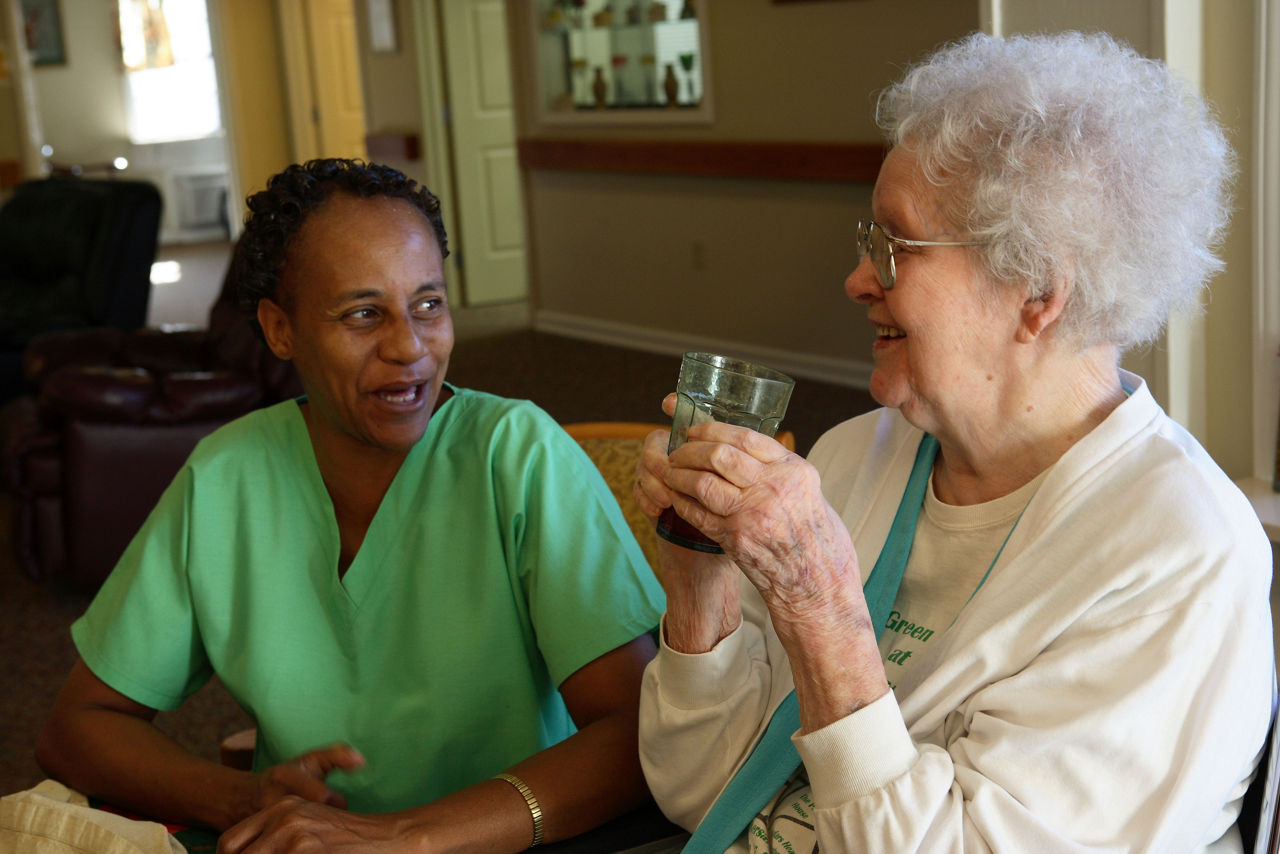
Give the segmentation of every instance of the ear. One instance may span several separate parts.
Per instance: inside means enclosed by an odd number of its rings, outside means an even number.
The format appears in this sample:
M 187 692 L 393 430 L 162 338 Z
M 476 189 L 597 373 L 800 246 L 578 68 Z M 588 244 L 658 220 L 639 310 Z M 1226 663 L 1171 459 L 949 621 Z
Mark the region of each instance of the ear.
M 292 359 L 293 355 L 292 327 L 288 314 L 274 300 L 263 298 L 258 301 L 257 312 L 257 319 L 269 348 L 277 358 L 287 360 Z
M 1065 309 L 1071 290 L 1071 281 L 1065 277 L 1059 277 L 1050 287 L 1026 299 L 1021 309 L 1021 321 L 1017 334 L 1018 343 L 1031 343 L 1041 336 L 1062 314 Z

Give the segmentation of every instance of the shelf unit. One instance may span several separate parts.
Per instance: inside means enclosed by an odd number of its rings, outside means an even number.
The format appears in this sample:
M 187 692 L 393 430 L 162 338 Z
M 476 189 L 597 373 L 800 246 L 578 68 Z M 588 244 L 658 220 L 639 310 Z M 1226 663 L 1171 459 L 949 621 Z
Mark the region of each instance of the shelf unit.
M 679 17 L 682 5 L 667 2 L 663 19 L 648 20 L 649 10 L 660 5 L 653 0 L 637 0 L 632 5 L 640 20 L 628 21 L 620 3 L 607 4 L 600 0 L 588 0 L 574 19 L 554 0 L 531 4 L 534 72 L 538 120 L 550 125 L 678 125 L 712 121 L 705 0 L 690 0 L 690 17 Z M 677 84 L 676 101 L 669 103 L 664 82 L 670 70 Z M 598 24 L 592 18 L 611 10 L 612 21 Z M 600 80 L 603 103 L 597 99 L 596 81 Z

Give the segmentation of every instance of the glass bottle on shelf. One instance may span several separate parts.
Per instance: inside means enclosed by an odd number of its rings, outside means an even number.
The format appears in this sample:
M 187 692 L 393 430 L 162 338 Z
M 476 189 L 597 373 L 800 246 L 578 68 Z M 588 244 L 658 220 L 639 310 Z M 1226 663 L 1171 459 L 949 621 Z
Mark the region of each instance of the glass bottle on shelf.
M 603 108 L 607 105 L 608 85 L 604 77 L 604 70 L 602 66 L 596 66 L 592 85 L 596 108 Z

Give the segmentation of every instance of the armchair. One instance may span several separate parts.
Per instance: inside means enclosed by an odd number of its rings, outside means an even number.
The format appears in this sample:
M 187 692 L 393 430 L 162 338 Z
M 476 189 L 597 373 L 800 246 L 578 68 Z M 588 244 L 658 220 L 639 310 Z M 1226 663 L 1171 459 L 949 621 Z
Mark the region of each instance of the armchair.
M 35 392 L 10 401 L 0 413 L 0 459 L 14 505 L 14 544 L 18 566 L 33 579 L 57 579 L 76 589 L 93 589 L 103 581 L 197 441 L 219 426 L 253 409 L 302 393 L 291 365 L 276 358 L 256 337 L 236 308 L 233 277 L 228 273 L 205 330 L 174 332 L 146 329 L 129 332 L 108 328 L 50 333 L 31 340 L 23 362 L 26 382 Z
M 54 330 L 105 326 L 133 330 L 145 325 L 150 288 L 150 268 L 156 254 L 162 199 L 154 185 L 142 181 L 47 178 L 21 183 L 0 209 L 0 302 L 5 308 L 0 317 L 0 403 L 23 392 L 22 351 L 34 336 Z

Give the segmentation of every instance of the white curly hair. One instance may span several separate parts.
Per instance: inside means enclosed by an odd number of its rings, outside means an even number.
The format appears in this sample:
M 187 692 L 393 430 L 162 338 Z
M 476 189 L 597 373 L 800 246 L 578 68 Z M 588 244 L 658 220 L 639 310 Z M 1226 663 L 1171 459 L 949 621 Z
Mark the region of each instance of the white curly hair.
M 928 180 L 941 188 L 944 210 L 955 223 L 989 244 L 977 250 L 996 282 L 1016 283 L 1032 294 L 1045 294 L 1061 276 L 1073 283 L 1070 298 L 1059 322 L 1063 334 L 1080 346 L 1114 344 L 1122 351 L 1157 339 L 1171 312 L 1195 309 L 1203 286 L 1224 265 L 1215 253 L 1228 223 L 1235 156 L 1205 102 L 1161 62 L 1144 58 L 1106 34 L 1067 33 L 1000 38 L 978 33 L 941 48 L 879 96 L 876 119 L 892 144 L 910 148 Z

